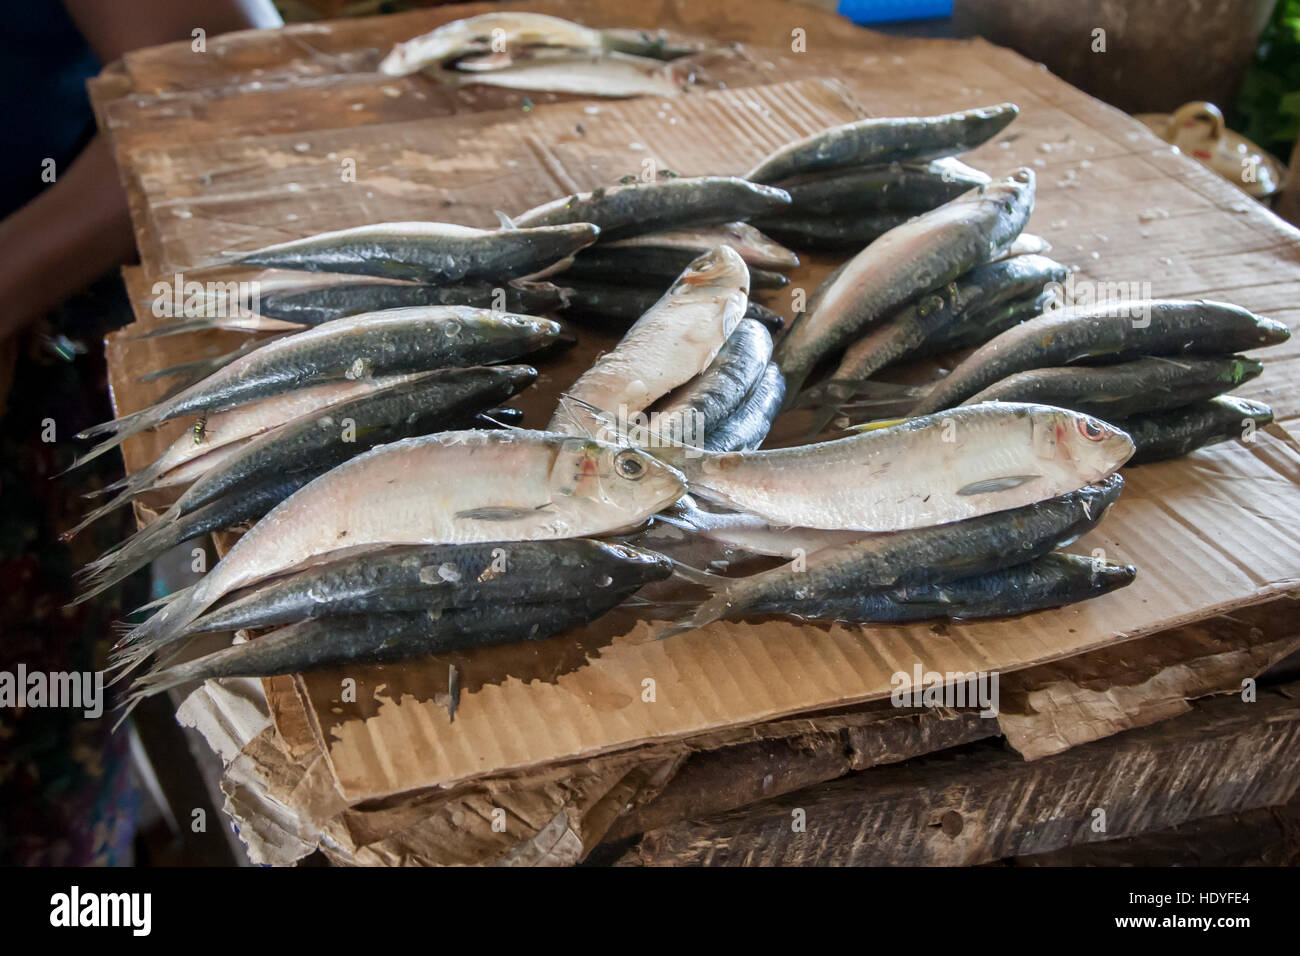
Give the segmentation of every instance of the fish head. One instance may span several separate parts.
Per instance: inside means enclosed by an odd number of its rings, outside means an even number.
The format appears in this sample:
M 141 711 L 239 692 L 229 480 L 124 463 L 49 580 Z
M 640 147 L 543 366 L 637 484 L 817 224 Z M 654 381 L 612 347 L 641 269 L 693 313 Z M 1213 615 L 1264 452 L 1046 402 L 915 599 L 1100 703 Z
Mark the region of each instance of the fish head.
M 542 317 L 523 314 L 482 309 L 472 314 L 478 321 L 476 330 L 486 342 L 503 344 L 520 343 L 529 351 L 538 349 L 559 339 L 563 330 L 559 323 Z M 453 318 L 444 329 L 444 334 L 451 339 L 458 338 L 462 322 Z
M 741 255 L 729 245 L 722 244 L 713 247 L 695 258 L 678 277 L 674 285 L 674 291 L 681 292 L 714 288 L 725 294 L 738 290 L 747 296 L 749 291 L 749 272 L 748 267 Z
M 550 479 L 551 500 L 561 506 L 607 512 L 613 527 L 625 527 L 652 515 L 674 502 L 685 493 L 685 479 L 677 470 L 640 449 L 622 446 L 594 439 L 568 438 L 562 442 L 557 452 Z
M 1066 409 L 1043 405 L 1022 405 L 1029 420 L 1033 450 L 1045 473 L 1055 473 L 1063 479 L 1063 486 L 1079 487 L 1099 480 L 1112 473 L 1133 455 L 1136 446 L 1126 432 L 1097 418 Z
M 645 580 L 662 580 L 671 576 L 674 566 L 672 560 L 657 552 L 635 547 L 624 543 L 602 542 L 602 545 L 624 565 L 630 569 L 635 568 L 639 577 Z

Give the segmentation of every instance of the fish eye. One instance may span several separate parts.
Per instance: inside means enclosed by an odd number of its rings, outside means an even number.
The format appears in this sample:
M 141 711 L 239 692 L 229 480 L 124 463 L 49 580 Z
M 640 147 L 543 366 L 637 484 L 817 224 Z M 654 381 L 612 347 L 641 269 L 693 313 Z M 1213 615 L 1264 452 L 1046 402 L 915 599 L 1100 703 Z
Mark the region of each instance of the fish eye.
M 616 472 L 622 477 L 635 481 L 643 477 L 647 470 L 646 463 L 636 451 L 623 451 L 616 456 L 614 462 Z
M 1077 426 L 1080 433 L 1086 438 L 1091 441 L 1100 441 L 1106 433 L 1106 430 L 1102 423 L 1091 417 L 1078 419 Z

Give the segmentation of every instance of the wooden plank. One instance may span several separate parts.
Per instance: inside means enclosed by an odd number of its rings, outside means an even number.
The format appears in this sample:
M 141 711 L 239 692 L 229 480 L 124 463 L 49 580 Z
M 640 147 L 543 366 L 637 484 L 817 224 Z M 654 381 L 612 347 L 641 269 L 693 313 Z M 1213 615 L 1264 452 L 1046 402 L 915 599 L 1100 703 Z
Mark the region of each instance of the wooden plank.
M 1297 602 L 1285 599 L 1052 663 L 1001 676 L 998 719 L 983 719 L 968 711 L 941 709 L 916 714 L 877 704 L 862 709 L 895 716 L 855 726 L 831 727 L 813 719 L 809 732 L 795 736 L 765 738 L 724 747 L 700 748 L 657 793 L 645 794 L 611 829 L 605 840 L 613 842 L 680 821 L 732 810 L 872 767 L 894 763 L 1005 733 L 1021 756 L 1032 759 L 1187 712 L 1190 699 L 1240 689 L 1243 678 L 1258 676 L 1297 647 L 1300 637 L 1294 624 Z M 1266 635 L 1289 634 L 1279 640 Z
M 1288 803 L 1300 785 L 1300 684 L 1263 692 L 1254 704 L 1229 696 L 1201 703 L 1187 715 L 1029 764 L 991 744 L 871 771 L 744 809 L 654 830 L 620 861 L 623 865 L 970 865 L 1167 828 L 1196 819 Z M 793 828 L 802 815 L 804 829 Z
M 1183 867 L 1300 866 L 1300 802 L 1294 801 L 1280 807 L 1269 807 L 1212 817 L 1137 836 L 1064 848 L 1059 850 L 1002 861 L 1004 865 L 1022 867 L 1089 866 L 1179 866 Z

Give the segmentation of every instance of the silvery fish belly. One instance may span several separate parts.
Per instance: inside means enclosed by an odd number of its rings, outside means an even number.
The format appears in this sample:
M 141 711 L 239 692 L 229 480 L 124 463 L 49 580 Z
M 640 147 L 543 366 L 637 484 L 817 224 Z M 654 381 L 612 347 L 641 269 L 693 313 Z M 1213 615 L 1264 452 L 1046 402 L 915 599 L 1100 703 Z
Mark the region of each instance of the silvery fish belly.
M 655 449 L 655 453 L 679 466 L 695 496 L 762 517 L 772 524 L 812 528 L 883 532 L 937 525 L 1024 505 L 1070 492 L 1113 472 L 1133 453 L 1133 444 L 1125 433 L 1088 416 L 1051 406 L 997 403 L 965 407 L 822 443 L 764 451 L 688 455 L 677 449 Z
M 604 355 L 566 391 L 548 428 L 553 431 L 613 438 L 623 429 L 619 425 L 707 369 L 745 313 L 749 290 L 748 270 L 741 256 L 727 246 L 720 246 L 694 260 L 662 298 L 635 323 L 614 349 Z

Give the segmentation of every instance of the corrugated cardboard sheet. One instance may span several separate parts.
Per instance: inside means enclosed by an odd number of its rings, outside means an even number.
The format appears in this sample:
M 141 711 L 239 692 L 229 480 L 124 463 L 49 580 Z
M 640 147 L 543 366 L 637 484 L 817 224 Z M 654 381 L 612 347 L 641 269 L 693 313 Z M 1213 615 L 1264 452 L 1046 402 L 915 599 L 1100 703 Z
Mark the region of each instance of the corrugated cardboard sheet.
M 741 173 L 772 148 L 793 137 L 860 116 L 939 112 L 1008 100 L 1023 110 L 1004 136 L 964 158 L 997 176 L 1027 164 L 1039 174 L 1038 203 L 1029 229 L 1048 238 L 1078 278 L 1148 284 L 1151 296 L 1221 297 L 1296 324 L 1300 235 L 1201 166 L 1178 155 L 1134 121 L 1075 90 L 1015 54 L 978 42 L 892 41 L 800 7 L 767 3 L 529 5 L 596 25 L 663 26 L 753 44 L 704 56 L 691 94 L 671 100 L 546 102 L 553 98 L 438 90 L 419 77 L 395 81 L 368 72 L 390 42 L 481 8 L 445 8 L 403 16 L 215 41 L 209 59 L 196 61 L 186 45 L 136 53 L 125 64 L 138 95 L 97 104 L 118 149 L 142 250 L 142 268 L 129 276 L 134 295 L 144 300 L 154 279 L 213 260 L 220 252 L 365 222 L 429 217 L 481 226 L 569 191 L 593 188 L 641 171 L 644 159 L 683 175 Z M 1250 444 L 1219 446 L 1182 461 L 1130 470 L 1124 498 L 1099 530 L 1071 548 L 1140 567 L 1131 588 L 1074 608 L 985 623 L 856 628 L 764 622 L 719 624 L 661 641 L 629 612 L 620 612 L 580 632 L 536 643 L 380 667 L 350 666 L 270 683 L 294 688 L 346 801 L 354 802 L 885 696 L 896 672 L 1008 671 L 1063 658 L 1281 595 L 1300 580 L 1300 448 L 1280 425 Z M 133 382 L 137 374 L 243 341 L 231 334 L 132 341 L 120 333 L 109 341 L 112 380 L 120 413 L 140 407 L 158 394 Z M 534 426 L 544 423 L 556 396 L 612 338 L 581 327 L 579 348 L 544 368 L 542 382 L 521 402 Z M 1283 425 L 1300 413 L 1294 374 L 1300 339 L 1265 354 L 1266 372 L 1241 392 L 1273 404 Z M 126 443 L 127 466 L 138 469 L 186 424 Z M 811 291 L 836 261 L 817 257 L 795 273 L 792 287 Z M 459 668 L 461 691 L 453 724 L 445 700 L 449 663 Z M 762 298 L 789 316 L 791 289 Z M 343 679 L 356 680 L 358 703 L 340 702 Z M 795 28 L 806 32 L 806 52 L 790 50 Z M 355 160 L 356 183 L 340 177 L 344 159 Z

